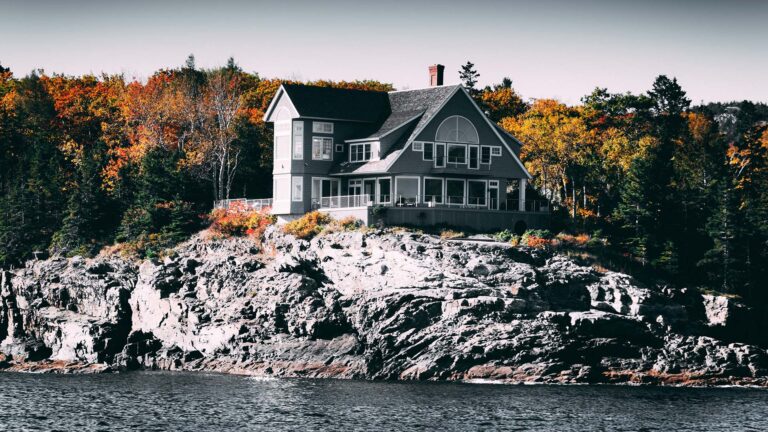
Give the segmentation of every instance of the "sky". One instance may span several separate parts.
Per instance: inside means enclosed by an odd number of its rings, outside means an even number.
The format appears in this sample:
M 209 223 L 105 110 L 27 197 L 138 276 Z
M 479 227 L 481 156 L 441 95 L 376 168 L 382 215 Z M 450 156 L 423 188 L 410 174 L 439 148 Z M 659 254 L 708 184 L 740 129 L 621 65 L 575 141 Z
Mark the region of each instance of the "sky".
M 503 77 L 510 77 L 516 90 L 525 98 L 556 98 L 572 105 L 599 85 L 613 92 L 646 92 L 658 74 L 676 77 L 694 103 L 748 99 L 768 103 L 768 0 L 556 0 L 520 1 L 476 0 L 466 1 L 382 0 L 377 2 L 344 0 L 215 1 L 181 0 L 0 0 L 0 63 L 20 77 L 35 69 L 74 75 L 89 73 L 124 73 L 126 77 L 144 79 L 158 69 L 178 67 L 193 53 L 199 67 L 222 66 L 231 55 L 245 71 L 258 72 L 261 76 L 309 80 L 322 79 L 343 80 L 372 79 L 393 83 L 398 90 L 428 86 L 428 66 L 437 63 L 446 65 L 446 84 L 458 83 L 459 66 L 469 60 L 477 66 L 480 86 L 501 82 Z

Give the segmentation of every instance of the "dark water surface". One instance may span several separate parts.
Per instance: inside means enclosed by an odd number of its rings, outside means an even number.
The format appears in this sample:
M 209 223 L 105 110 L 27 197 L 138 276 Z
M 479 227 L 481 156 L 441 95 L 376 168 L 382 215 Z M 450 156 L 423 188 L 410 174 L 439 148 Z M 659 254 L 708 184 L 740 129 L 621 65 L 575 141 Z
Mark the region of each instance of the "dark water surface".
M 436 383 L 391 383 L 325 380 L 259 380 L 243 377 L 210 374 L 172 373 L 134 373 L 82 376 L 33 375 L 0 373 L 0 428 L 4 431 L 29 430 L 186 430 L 191 431 L 278 430 L 413 430 L 430 429 L 464 431 L 471 430 L 538 430 L 579 431 L 590 430 L 665 431 L 768 430 L 768 391 L 749 389 L 701 389 L 587 386 L 520 386 Z

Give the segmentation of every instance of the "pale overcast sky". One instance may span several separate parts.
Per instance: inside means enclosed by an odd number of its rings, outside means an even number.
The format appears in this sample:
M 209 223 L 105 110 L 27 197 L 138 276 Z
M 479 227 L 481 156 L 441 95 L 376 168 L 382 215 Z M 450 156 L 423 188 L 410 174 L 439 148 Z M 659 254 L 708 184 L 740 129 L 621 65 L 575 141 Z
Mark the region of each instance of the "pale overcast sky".
M 34 69 L 71 74 L 109 72 L 144 78 L 157 69 L 181 65 L 188 54 L 194 53 L 201 68 L 222 65 L 230 55 L 245 69 L 269 77 L 346 80 L 374 79 L 392 83 L 399 89 L 425 87 L 428 83 L 427 66 L 436 62 L 446 65 L 446 83 L 458 82 L 457 69 L 467 60 L 473 61 L 481 74 L 480 85 L 499 82 L 506 75 L 513 79 L 515 88 L 526 98 L 554 97 L 573 104 L 598 85 L 614 92 L 645 92 L 657 74 L 676 76 L 694 102 L 744 100 L 768 102 L 768 0 L 630 0 L 456 1 L 384 0 L 376 2 L 345 0 L 321 1 L 186 1 L 0 0 L 0 63 L 21 76 Z

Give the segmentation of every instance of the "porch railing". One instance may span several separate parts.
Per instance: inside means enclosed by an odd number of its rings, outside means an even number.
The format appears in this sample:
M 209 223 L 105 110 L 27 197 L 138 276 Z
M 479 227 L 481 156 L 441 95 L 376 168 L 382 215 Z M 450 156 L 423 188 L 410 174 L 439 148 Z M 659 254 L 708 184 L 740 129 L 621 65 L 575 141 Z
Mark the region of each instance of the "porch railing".
M 258 210 L 272 206 L 273 200 L 271 199 L 247 199 L 239 198 L 237 199 L 231 199 L 215 201 L 214 204 L 214 208 L 230 209 L 237 208 L 239 209 Z
M 349 195 L 345 196 L 336 196 L 317 198 L 313 198 L 312 205 L 313 209 L 343 208 L 352 207 L 363 207 L 373 205 L 374 200 L 368 195 Z

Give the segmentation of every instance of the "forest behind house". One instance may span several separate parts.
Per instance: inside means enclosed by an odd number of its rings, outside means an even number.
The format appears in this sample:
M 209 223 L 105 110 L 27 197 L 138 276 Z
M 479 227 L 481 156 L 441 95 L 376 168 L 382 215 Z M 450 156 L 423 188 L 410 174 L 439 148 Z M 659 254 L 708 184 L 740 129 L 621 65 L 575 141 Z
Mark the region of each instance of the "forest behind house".
M 206 226 L 213 200 L 236 197 L 271 197 L 272 126 L 263 122 L 264 112 L 283 80 L 264 78 L 244 71 L 231 59 L 224 67 L 208 70 L 197 68 L 191 55 L 183 67 L 158 71 L 146 80 L 129 80 L 120 75 L 68 76 L 37 71 L 21 77 L 0 65 L 0 267 L 11 267 L 42 253 L 91 256 L 106 247 L 118 247 L 140 256 L 153 256 Z M 551 99 L 526 100 L 506 78 L 497 85 L 477 89 L 478 73 L 469 61 L 459 72 L 462 81 L 490 118 L 523 142 L 521 158 L 534 177 L 533 186 L 553 204 L 553 230 L 594 235 L 608 240 L 604 247 L 673 283 L 738 295 L 750 304 L 766 306 L 768 297 L 768 105 L 746 101 L 693 105 L 676 79 L 659 75 L 644 94 L 612 93 L 599 87 L 573 107 Z M 382 91 L 394 90 L 391 84 L 369 81 L 340 82 L 314 81 L 314 85 Z

